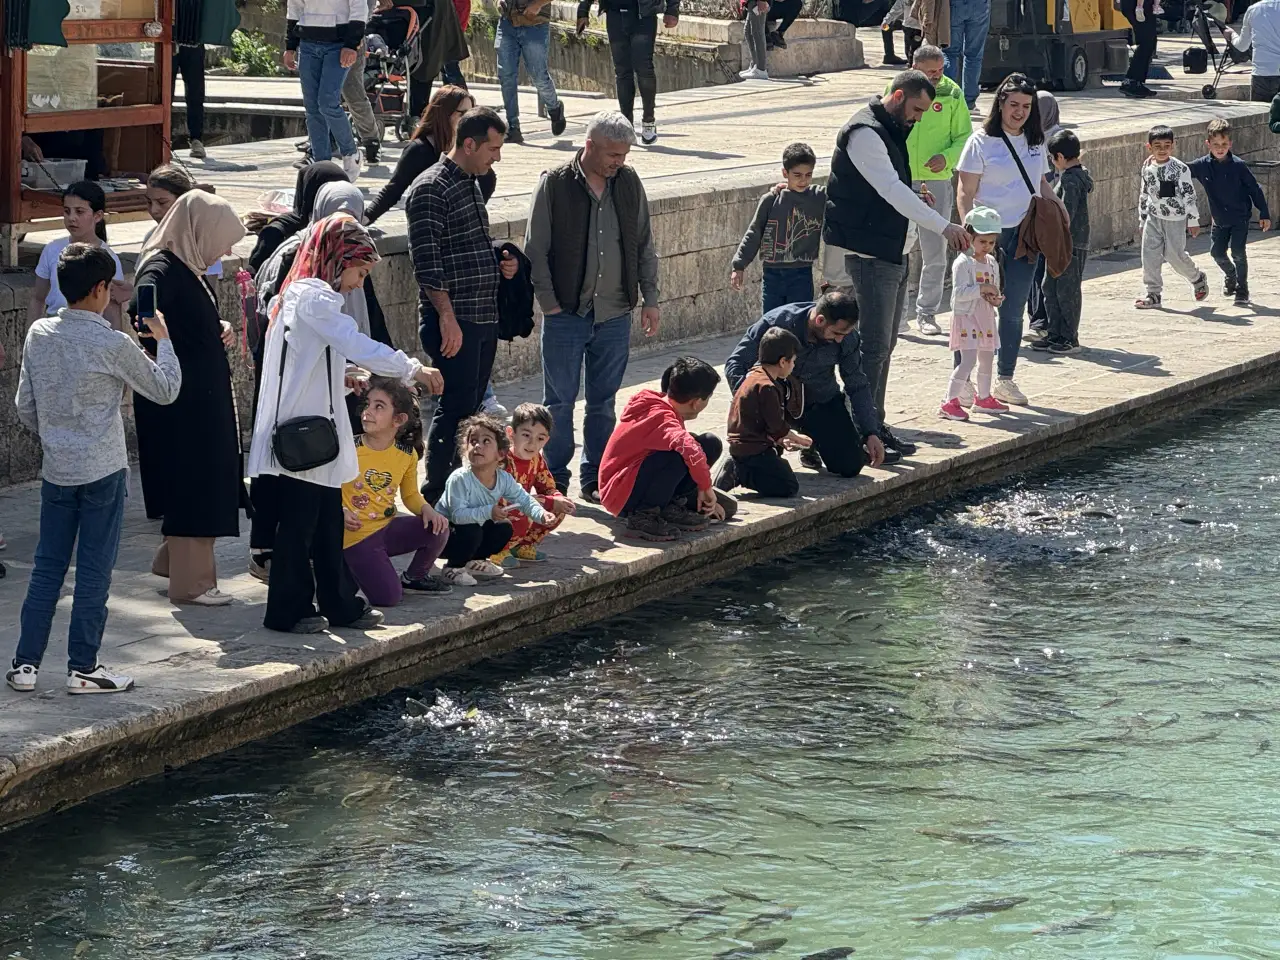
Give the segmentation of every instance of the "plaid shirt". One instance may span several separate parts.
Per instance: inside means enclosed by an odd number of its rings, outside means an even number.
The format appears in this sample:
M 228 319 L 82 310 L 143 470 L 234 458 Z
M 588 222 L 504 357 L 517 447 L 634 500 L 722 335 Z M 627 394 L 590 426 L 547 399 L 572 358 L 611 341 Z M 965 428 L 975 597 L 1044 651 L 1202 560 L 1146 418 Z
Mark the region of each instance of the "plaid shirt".
M 497 297 L 500 273 L 489 230 L 488 216 L 477 181 L 446 156 L 415 179 L 407 207 L 411 256 L 423 306 L 432 310 L 427 291 L 446 291 L 458 322 L 496 323 L 498 318 Z

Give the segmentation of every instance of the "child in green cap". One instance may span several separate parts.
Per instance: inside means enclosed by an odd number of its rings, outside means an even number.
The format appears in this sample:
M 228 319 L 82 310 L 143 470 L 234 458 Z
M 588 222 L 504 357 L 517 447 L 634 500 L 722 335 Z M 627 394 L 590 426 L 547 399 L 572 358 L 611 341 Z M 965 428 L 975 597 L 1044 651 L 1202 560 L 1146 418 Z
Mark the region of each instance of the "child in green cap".
M 1002 226 L 1001 217 L 995 209 L 975 205 L 965 217 L 965 226 L 972 239 L 969 250 L 955 259 L 953 266 L 953 308 L 949 347 L 958 353 L 959 361 L 950 379 L 947 398 L 939 408 L 939 417 L 965 422 L 970 418 L 960 400 L 962 390 L 976 367 L 977 379 L 973 408 L 995 413 L 1008 411 L 1009 407 L 990 394 L 994 356 L 1000 345 L 997 308 L 1002 301 L 1000 274 L 995 252 Z

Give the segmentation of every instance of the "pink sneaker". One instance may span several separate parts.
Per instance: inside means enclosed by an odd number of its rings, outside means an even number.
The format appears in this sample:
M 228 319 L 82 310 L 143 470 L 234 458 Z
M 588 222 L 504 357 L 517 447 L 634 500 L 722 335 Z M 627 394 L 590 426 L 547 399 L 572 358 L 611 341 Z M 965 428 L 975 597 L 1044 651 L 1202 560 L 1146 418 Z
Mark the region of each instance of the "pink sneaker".
M 1010 409 L 1008 405 L 998 400 L 993 396 L 986 396 L 988 397 L 974 399 L 973 408 L 989 412 L 1006 412 Z
M 939 417 L 956 421 L 969 421 L 969 415 L 961 405 L 958 398 L 951 398 L 939 407 Z

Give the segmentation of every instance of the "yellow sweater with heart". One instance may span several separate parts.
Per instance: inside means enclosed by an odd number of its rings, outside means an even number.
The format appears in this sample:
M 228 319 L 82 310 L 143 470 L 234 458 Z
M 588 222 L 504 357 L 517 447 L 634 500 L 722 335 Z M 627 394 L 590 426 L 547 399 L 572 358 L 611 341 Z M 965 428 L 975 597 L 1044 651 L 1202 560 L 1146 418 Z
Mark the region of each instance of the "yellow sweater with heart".
M 342 486 L 343 507 L 357 517 L 362 525 L 358 530 L 346 530 L 344 536 L 344 550 L 380 531 L 397 515 L 397 488 L 406 509 L 416 515 L 421 515 L 426 503 L 419 489 L 417 474 L 418 457 L 414 451 L 393 444 L 385 450 L 373 450 L 357 438 L 357 455 L 359 467 L 358 477 Z

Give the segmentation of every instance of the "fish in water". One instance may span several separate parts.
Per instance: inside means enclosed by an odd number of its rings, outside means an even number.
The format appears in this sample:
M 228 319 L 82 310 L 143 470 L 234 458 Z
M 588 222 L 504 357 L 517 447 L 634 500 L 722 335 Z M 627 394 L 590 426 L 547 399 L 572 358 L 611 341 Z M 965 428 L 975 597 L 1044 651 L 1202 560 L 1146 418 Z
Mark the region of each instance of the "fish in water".
M 1085 518 L 1106 519 L 1116 519 L 1116 515 L 1107 511 L 1095 509 L 1081 511 L 1080 516 Z
M 688 924 L 704 919 L 722 914 L 726 907 L 722 904 L 712 906 L 702 907 L 692 910 L 682 918 L 674 925 L 674 929 L 678 930 Z
M 1201 858 L 1209 852 L 1204 848 L 1189 846 L 1189 847 L 1159 849 L 1143 848 L 1130 848 L 1119 851 L 1120 855 L 1135 857 L 1158 858 Z
M 771 938 L 752 943 L 749 947 L 738 947 L 714 955 L 714 960 L 731 960 L 775 952 L 788 942 L 786 938 Z
M 779 910 L 766 911 L 751 918 L 736 931 L 734 935 L 735 939 L 744 939 L 746 934 L 757 928 L 766 927 L 776 922 L 790 920 L 794 915 L 796 907 L 787 907 Z
M 766 904 L 772 902 L 767 899 L 759 896 L 751 892 L 737 888 L 724 887 L 725 892 L 738 899 L 751 902 Z
M 634 848 L 634 844 L 619 840 L 608 835 L 601 831 L 583 828 L 568 828 L 560 831 L 567 836 L 626 848 Z
M 925 827 L 915 830 L 918 834 L 943 840 L 974 845 L 999 845 L 1011 843 L 1008 839 L 993 834 L 979 833 L 965 833 L 932 827 Z
M 954 908 L 944 910 L 922 917 L 913 918 L 917 923 L 930 923 L 943 920 L 951 920 L 969 916 L 983 916 L 1011 909 L 1028 901 L 1027 897 L 1008 897 L 994 899 L 973 901 Z
M 421 717 L 426 715 L 430 711 L 430 707 L 422 701 L 412 697 L 407 697 L 405 703 L 405 715 L 412 717 Z
M 1054 935 L 1071 934 L 1095 928 L 1111 921 L 1116 916 L 1116 909 L 1113 901 L 1106 909 L 1069 920 L 1049 924 L 1032 931 L 1034 935 Z
M 800 960 L 843 960 L 854 953 L 855 949 L 851 947 L 834 947 L 803 956 Z
M 678 843 L 664 843 L 660 845 L 666 849 L 679 852 L 698 853 L 726 859 L 731 859 L 731 855 L 718 851 L 712 850 L 704 846 Z
M 762 805 L 761 809 L 785 819 L 804 823 L 811 826 L 821 829 L 825 827 L 823 823 L 798 811 L 791 810 L 778 806 Z

